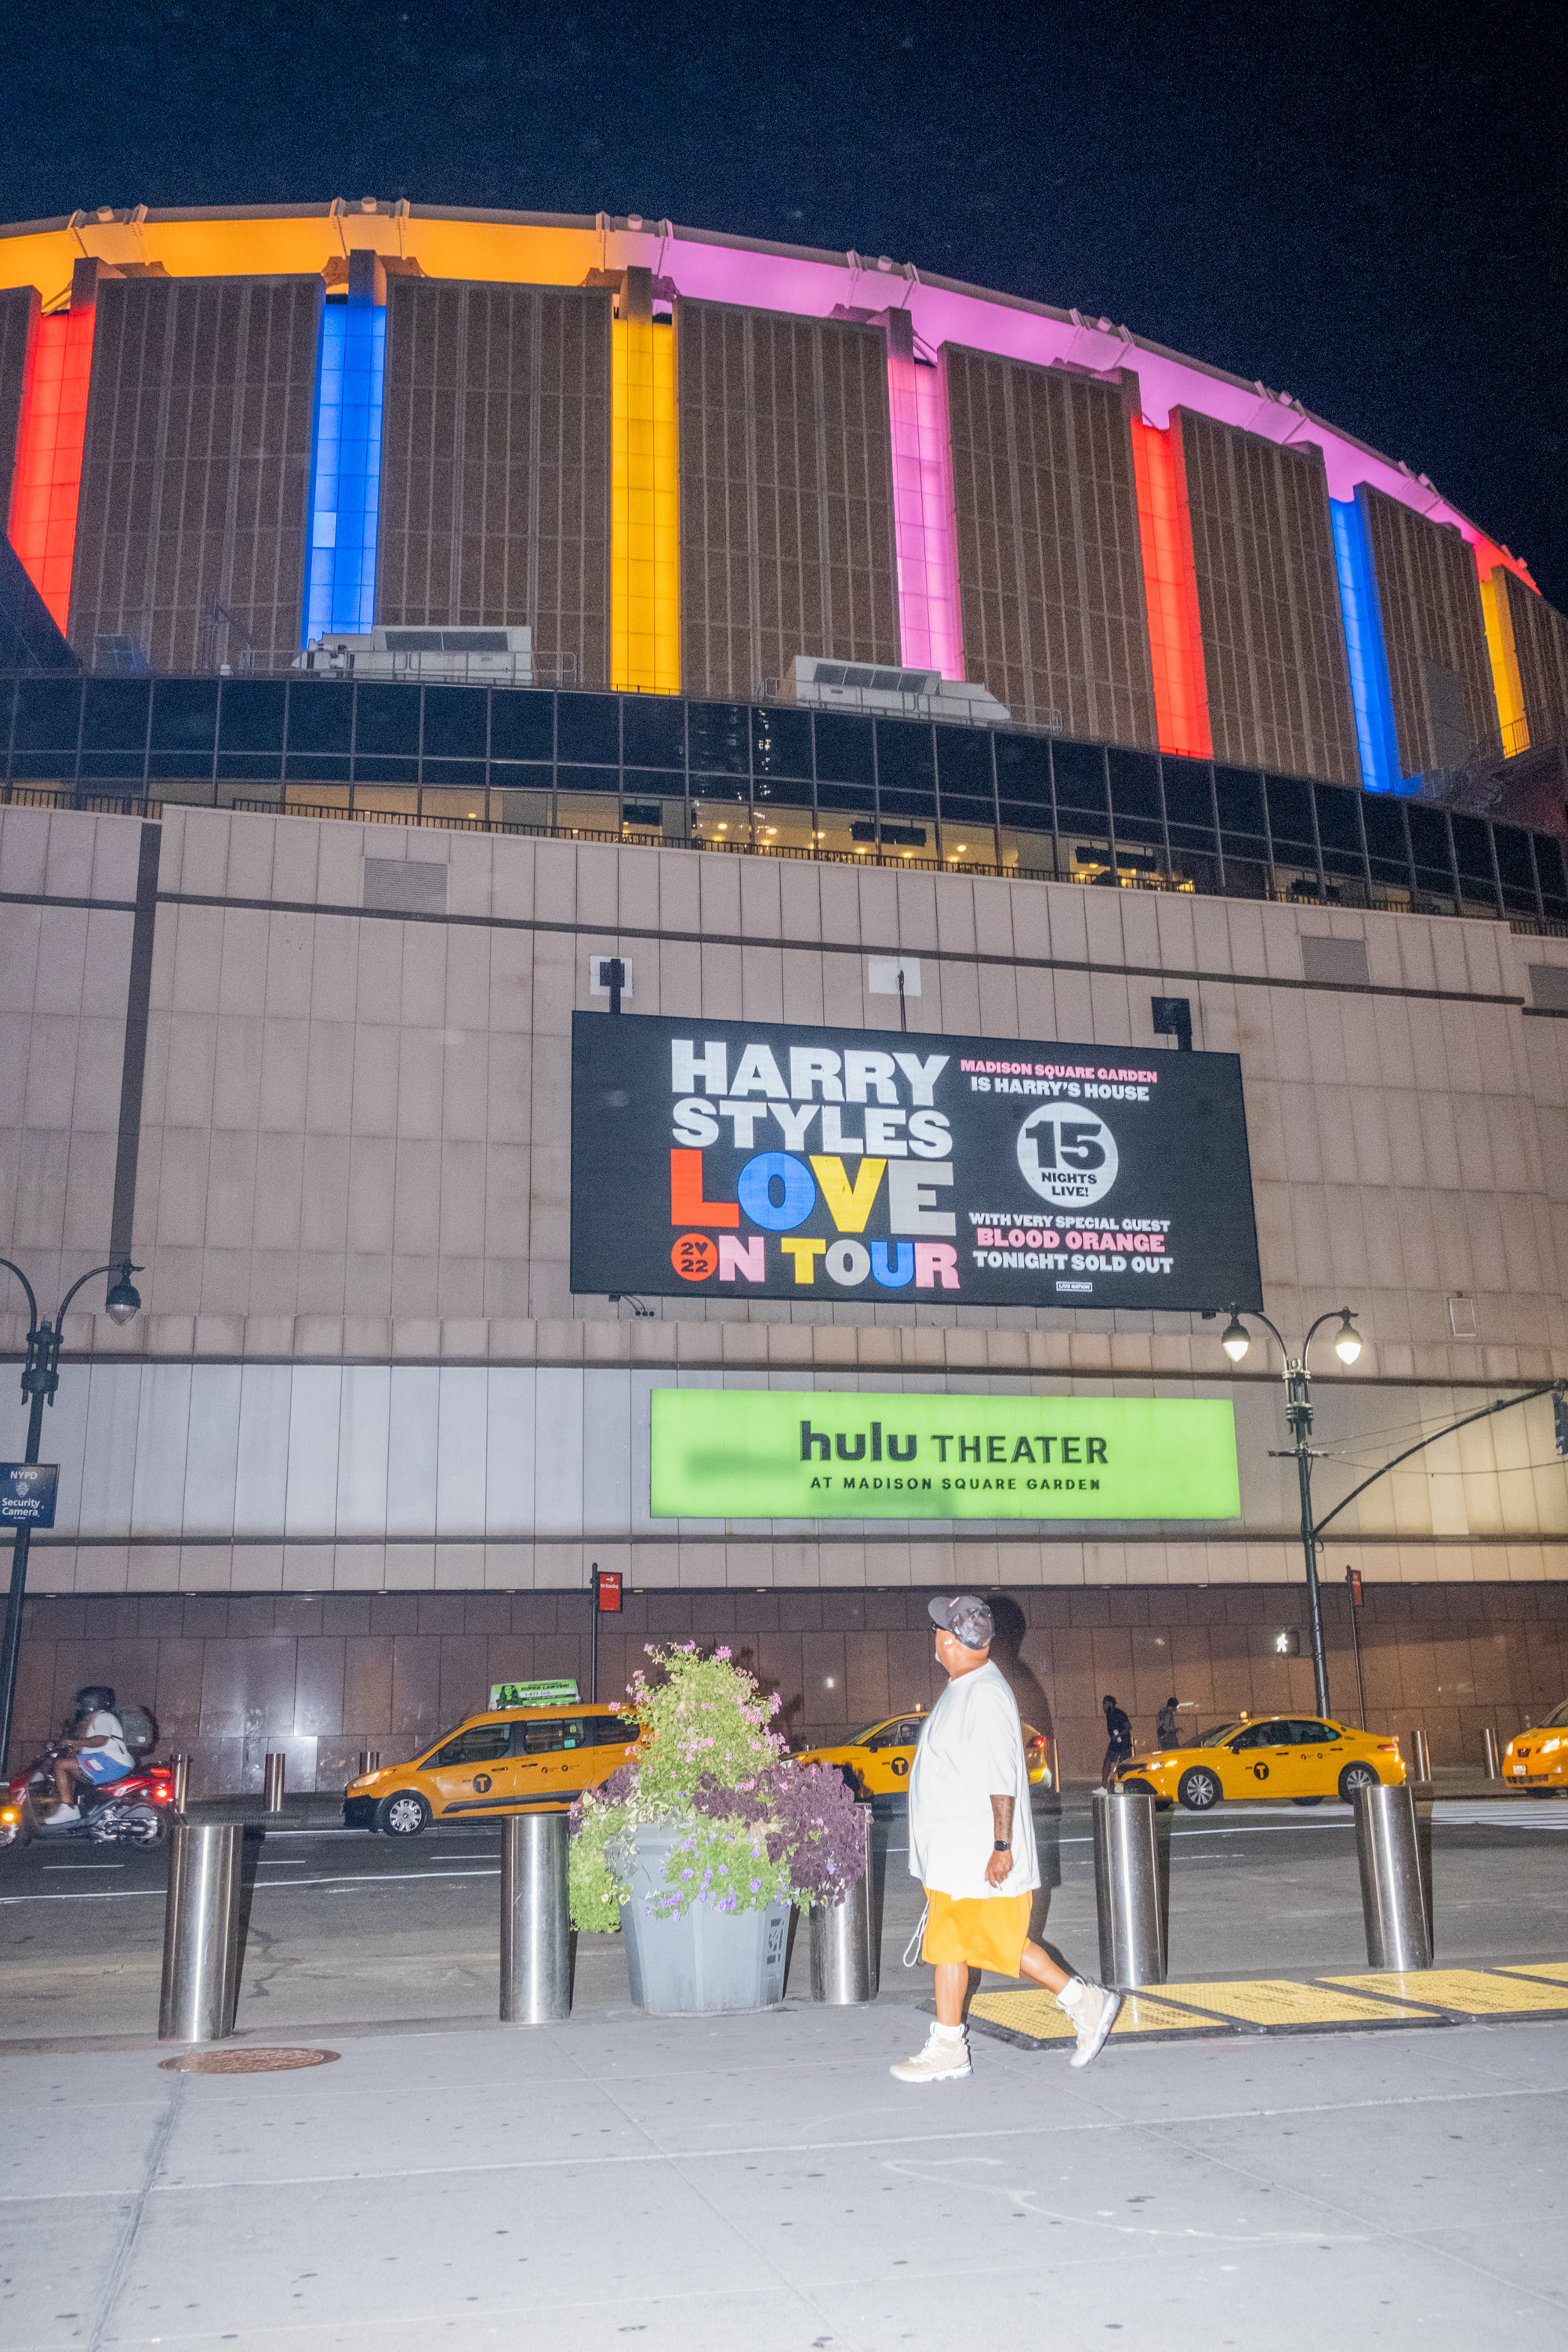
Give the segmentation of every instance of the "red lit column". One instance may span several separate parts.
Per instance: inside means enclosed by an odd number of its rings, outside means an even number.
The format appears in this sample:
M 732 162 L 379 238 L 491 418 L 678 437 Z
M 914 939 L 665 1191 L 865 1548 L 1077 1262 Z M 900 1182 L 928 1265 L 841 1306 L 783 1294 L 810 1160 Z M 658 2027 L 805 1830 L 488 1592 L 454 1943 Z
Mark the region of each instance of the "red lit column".
M 91 362 L 98 265 L 78 265 L 69 310 L 40 318 L 31 346 L 19 421 L 7 536 L 62 634 L 68 629 L 79 499 Z
M 1212 746 L 1191 539 L 1173 429 L 1159 430 L 1134 417 L 1131 429 L 1159 744 L 1163 751 L 1192 757 L 1211 757 Z

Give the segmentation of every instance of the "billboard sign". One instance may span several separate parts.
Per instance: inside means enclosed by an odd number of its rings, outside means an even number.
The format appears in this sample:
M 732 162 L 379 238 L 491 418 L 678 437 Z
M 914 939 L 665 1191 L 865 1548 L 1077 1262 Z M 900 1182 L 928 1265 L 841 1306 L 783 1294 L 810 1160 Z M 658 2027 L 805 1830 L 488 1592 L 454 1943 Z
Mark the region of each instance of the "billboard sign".
M 652 1397 L 650 1514 L 655 1517 L 747 1519 L 790 1518 L 1225 1520 L 1240 1517 L 1234 1416 L 1228 1401 L 1020 1395 L 883 1394 L 683 1389 L 655 1391 Z
M 578 1013 L 574 1015 L 571 1286 L 574 1293 L 774 1298 L 1181 1310 L 1262 1306 L 1239 1057 L 951 1036 Z
M 491 1685 L 489 1702 L 490 1710 L 551 1706 L 579 1702 L 579 1688 L 574 1679 L 554 1678 L 519 1682 L 501 1682 Z

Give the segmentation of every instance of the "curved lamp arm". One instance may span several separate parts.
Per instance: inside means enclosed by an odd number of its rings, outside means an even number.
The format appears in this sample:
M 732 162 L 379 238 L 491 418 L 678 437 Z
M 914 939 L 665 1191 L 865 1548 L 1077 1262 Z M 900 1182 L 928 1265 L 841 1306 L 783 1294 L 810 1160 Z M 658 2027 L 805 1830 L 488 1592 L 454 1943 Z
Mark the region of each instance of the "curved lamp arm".
M 79 1279 L 65 1295 L 60 1303 L 55 1320 L 57 1331 L 60 1327 L 66 1311 L 71 1301 L 81 1288 L 100 1275 L 113 1273 L 128 1280 L 131 1274 L 141 1269 L 133 1265 L 128 1257 L 90 1269 Z
M 1336 1317 L 1348 1320 L 1351 1311 L 1347 1307 L 1340 1309 L 1327 1310 L 1315 1320 L 1309 1329 L 1302 1343 L 1300 1360 L 1303 1371 L 1307 1369 L 1308 1353 L 1312 1340 L 1318 1331 L 1325 1323 L 1334 1320 Z
M 38 1324 L 37 1302 L 30 1283 L 22 1269 L 13 1262 L 0 1257 L 0 1265 L 13 1274 L 21 1284 L 27 1297 L 29 1310 L 30 1328 L 36 1331 Z

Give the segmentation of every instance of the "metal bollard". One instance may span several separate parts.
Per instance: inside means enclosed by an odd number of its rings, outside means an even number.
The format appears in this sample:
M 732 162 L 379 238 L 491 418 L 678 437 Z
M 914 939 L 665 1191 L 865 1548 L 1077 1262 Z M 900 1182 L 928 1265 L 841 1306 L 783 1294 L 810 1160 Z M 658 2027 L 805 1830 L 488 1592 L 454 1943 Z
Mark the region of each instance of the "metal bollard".
M 1484 1773 L 1488 1780 L 1498 1780 L 1500 1776 L 1500 1767 L 1496 1730 L 1490 1727 L 1485 1727 L 1482 1733 Z
M 237 1995 L 244 1827 L 242 1823 L 179 1822 L 173 1832 L 166 1906 L 158 2038 L 199 2043 L 222 2040 L 232 2032 Z
M 267 1753 L 264 1764 L 264 1809 L 268 1812 L 280 1812 L 284 1811 L 286 1769 L 286 1755 L 282 1753 Z
M 1121 1790 L 1094 1791 L 1092 1801 L 1093 1843 L 1101 1979 L 1108 1985 L 1123 1990 L 1165 1981 L 1167 1966 L 1165 1926 L 1162 1904 L 1153 1798 L 1149 1794 Z
M 187 1802 L 191 1759 L 188 1754 L 181 1753 L 173 1759 L 173 1801 L 176 1811 L 183 1812 Z
M 356 1777 L 363 1777 L 380 1769 L 381 1759 L 380 1750 L 370 1749 L 358 1751 Z
M 502 2022 L 538 2024 L 565 2021 L 571 2011 L 568 1872 L 568 1822 L 564 1811 L 511 1815 L 504 1822 L 502 1851 L 500 2017 Z
M 1424 1729 L 1417 1728 L 1413 1732 L 1414 1753 L 1414 1780 L 1423 1783 L 1430 1783 L 1432 1775 L 1428 1742 Z
M 1432 1966 L 1431 1937 L 1414 1799 L 1409 1784 L 1379 1784 L 1355 1790 L 1353 1803 L 1369 1966 L 1407 1971 Z
M 816 2003 L 837 2006 L 862 2005 L 877 1998 L 879 1981 L 879 1959 L 874 1929 L 875 1911 L 872 1846 L 872 1805 L 865 1801 L 856 1807 L 861 1828 L 864 1874 L 844 1902 L 832 1906 L 815 1906 L 810 1909 L 808 1927 L 811 2000 Z

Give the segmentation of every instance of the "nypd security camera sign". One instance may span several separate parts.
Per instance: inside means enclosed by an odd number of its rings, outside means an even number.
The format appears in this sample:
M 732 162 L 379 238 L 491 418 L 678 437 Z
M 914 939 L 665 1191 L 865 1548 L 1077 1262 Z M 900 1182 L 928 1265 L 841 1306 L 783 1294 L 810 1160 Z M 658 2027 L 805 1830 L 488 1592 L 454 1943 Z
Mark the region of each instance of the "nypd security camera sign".
M 49 1528 L 54 1526 L 58 1478 L 58 1465 L 50 1464 L 0 1463 L 0 1527 Z
M 1260 1307 L 1261 1291 L 1239 1062 L 1233 1055 L 1125 1051 L 1078 1045 L 580 1013 L 574 1015 L 571 1284 L 574 1293 L 773 1297 L 1178 1310 Z

